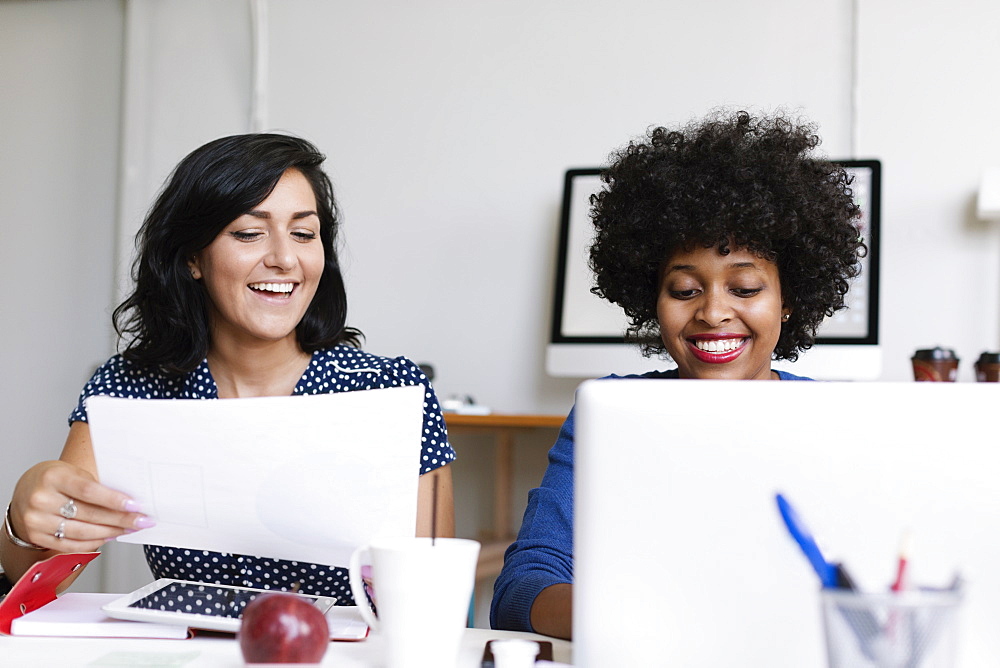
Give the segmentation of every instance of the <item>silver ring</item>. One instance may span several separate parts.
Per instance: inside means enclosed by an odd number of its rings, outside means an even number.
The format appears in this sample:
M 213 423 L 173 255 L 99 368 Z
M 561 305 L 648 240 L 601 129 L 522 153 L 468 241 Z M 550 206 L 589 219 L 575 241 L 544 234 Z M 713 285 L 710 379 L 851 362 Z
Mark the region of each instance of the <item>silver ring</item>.
M 74 500 L 71 498 L 59 509 L 59 513 L 63 518 L 70 519 L 74 519 L 77 514 L 77 507 Z
M 58 540 L 62 540 L 65 536 L 65 524 L 66 524 L 65 520 L 62 520 L 53 535 Z

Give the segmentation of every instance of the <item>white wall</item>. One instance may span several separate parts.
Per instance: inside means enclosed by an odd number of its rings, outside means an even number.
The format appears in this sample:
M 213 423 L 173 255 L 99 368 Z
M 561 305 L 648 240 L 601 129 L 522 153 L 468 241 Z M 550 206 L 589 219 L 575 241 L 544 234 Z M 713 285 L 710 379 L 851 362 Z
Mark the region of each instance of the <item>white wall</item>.
M 122 88 L 123 106 L 121 133 L 123 145 L 117 238 L 121 251 L 117 260 L 116 302 L 127 294 L 130 283 L 128 277 L 136 232 L 150 204 L 174 167 L 188 152 L 212 139 L 249 130 L 251 63 L 250 14 L 246 0 L 202 2 L 198 0 L 125 0 L 125 15 Z
M 975 195 L 984 168 L 1000 166 L 1000 128 L 995 120 L 1000 109 L 1000 88 L 997 84 L 996 63 L 1000 63 L 1000 4 L 986 0 L 961 0 L 945 7 L 926 0 L 901 5 L 890 0 L 864 1 L 862 5 L 860 30 L 861 106 L 859 129 L 861 150 L 884 160 L 882 307 L 886 348 L 884 379 L 905 380 L 912 378 L 908 358 L 914 349 L 942 344 L 955 348 L 961 357 L 959 381 L 974 381 L 972 364 L 982 350 L 1000 350 L 1000 223 L 983 223 L 975 217 Z
M 1000 137 L 975 122 L 1000 99 L 998 91 L 981 82 L 983 63 L 997 61 L 997 8 L 986 0 L 966 0 L 946 10 L 930 2 L 911 3 L 904 14 L 889 0 L 858 0 L 858 125 L 851 127 L 851 45 L 854 2 L 842 0 L 803 7 L 790 0 L 755 3 L 544 2 L 470 3 L 459 0 L 367 4 L 289 0 L 268 4 L 268 127 L 304 135 L 325 150 L 345 216 L 345 262 L 353 323 L 367 333 L 369 350 L 435 363 L 440 394 L 469 394 L 500 411 L 565 412 L 577 381 L 548 378 L 542 370 L 562 172 L 567 167 L 603 163 L 609 152 L 656 123 L 680 123 L 718 105 L 794 109 L 819 123 L 827 155 L 850 158 L 852 130 L 857 132 L 856 156 L 884 160 L 882 329 L 886 380 L 910 379 L 909 356 L 917 348 L 940 344 L 955 347 L 963 359 L 959 379 L 972 380 L 971 361 L 981 350 L 1000 348 L 1000 245 L 997 226 L 973 220 L 973 199 L 980 172 L 1000 160 Z M 133 0 L 147 14 L 145 50 L 156 63 L 135 73 L 149 88 L 135 145 L 148 164 L 145 183 L 132 190 L 133 202 L 146 202 L 177 159 L 206 138 L 249 128 L 249 9 L 242 0 L 209 3 Z M 122 234 L 131 235 L 139 217 L 126 218 Z M 927 266 L 944 275 L 930 282 Z
M 718 104 L 797 108 L 820 124 L 828 155 L 850 156 L 850 1 L 809 4 L 778 0 L 759 3 L 540 2 L 470 3 L 459 0 L 367 6 L 300 0 L 272 6 L 271 124 L 310 136 L 327 152 L 347 215 L 350 292 L 355 322 L 368 332 L 371 349 L 432 360 L 439 368 L 439 391 L 469 393 L 502 411 L 563 411 L 575 382 L 549 379 L 541 372 L 562 169 L 603 162 L 608 152 L 655 123 L 679 123 Z M 998 106 L 1000 93 L 984 76 L 985 63 L 1000 62 L 997 4 L 971 0 L 943 9 L 936 3 L 916 2 L 901 12 L 897 2 L 866 0 L 859 4 L 858 157 L 881 157 L 885 167 L 883 326 L 886 379 L 910 379 L 909 357 L 914 349 L 939 344 L 954 346 L 964 360 L 960 378 L 970 381 L 972 357 L 998 346 L 1000 284 L 998 227 L 972 220 L 972 197 L 983 167 L 1000 162 L 1000 135 L 979 120 Z
M 846 3 L 823 3 L 816 17 L 825 29 L 779 46 L 781 34 L 800 6 L 792 0 L 765 3 L 728 3 L 725 12 L 709 3 L 649 2 L 538 2 L 470 3 L 459 0 L 392 4 L 392 11 L 300 0 L 273 12 L 272 124 L 311 136 L 327 151 L 347 214 L 350 292 L 355 320 L 367 332 L 372 350 L 411 355 L 437 365 L 439 392 L 468 394 L 499 411 L 566 412 L 578 380 L 548 379 L 543 370 L 563 173 L 566 168 L 604 163 L 609 152 L 654 124 L 683 121 L 721 103 L 799 107 L 823 123 L 831 146 L 847 149 Z M 810 42 L 841 56 L 824 60 L 788 58 L 786 48 L 804 49 Z M 300 65 L 314 59 L 325 64 L 320 77 Z
M 542 372 L 563 170 L 572 166 L 601 164 L 610 151 L 656 123 L 677 123 L 723 104 L 797 109 L 821 123 L 829 152 L 843 156 L 849 149 L 849 2 L 842 0 L 813 8 L 809 30 L 802 30 L 798 2 L 773 0 L 764 6 L 729 3 L 725 10 L 696 3 L 602 2 L 542 2 L 470 3 L 459 0 L 367 4 L 293 0 L 269 3 L 269 127 L 310 137 L 329 157 L 329 168 L 345 213 L 345 263 L 353 323 L 366 333 L 369 351 L 434 363 L 439 393 L 470 394 L 495 409 L 508 412 L 566 412 L 578 380 L 550 379 Z M 205 128 L 203 109 L 213 109 L 213 121 L 226 116 L 236 132 L 245 129 L 246 115 L 232 103 L 245 100 L 245 88 L 199 89 L 194 107 L 189 65 L 247 56 L 246 37 L 229 29 L 246 21 L 245 2 L 211 3 L 211 14 L 196 2 L 144 3 L 159 22 L 148 47 L 161 63 L 174 62 L 176 70 L 154 67 L 143 77 L 171 93 L 148 107 L 147 135 L 158 139 L 149 156 L 159 177 Z M 193 26 L 217 28 L 216 40 L 181 46 L 177 39 Z M 231 20 L 222 20 L 220 6 L 228 6 Z M 233 75 L 243 85 L 244 70 Z
M 20 473 L 39 460 L 57 458 L 68 430 L 66 420 L 86 379 L 113 349 L 110 316 L 115 248 L 114 240 L 122 38 L 122 4 L 115 0 L 37 1 L 0 3 L 0 270 L 5 286 L 0 292 L 0 370 L 0 416 L 4 433 L 0 446 L 0 501 L 4 506 Z
M 563 169 L 595 164 L 650 125 L 681 123 L 717 105 L 797 109 L 819 123 L 827 155 L 849 157 L 852 0 L 737 2 L 510 0 L 504 3 L 434 0 L 367 3 L 283 0 L 269 3 L 268 126 L 311 138 L 329 157 L 329 169 L 345 212 L 345 260 L 353 324 L 366 331 L 370 351 L 435 363 L 440 394 L 467 393 L 500 411 L 564 413 L 577 381 L 547 378 L 542 369 Z M 65 416 L 91 366 L 110 352 L 108 316 L 115 299 L 111 255 L 116 234 L 127 240 L 166 174 L 183 155 L 208 139 L 249 129 L 250 19 L 245 0 L 100 0 L 12 2 L 0 2 L 0 205 L 4 275 L 21 281 L 2 295 L 3 406 L 7 435 L 0 484 L 7 489 L 30 462 L 55 455 L 65 432 Z M 963 359 L 959 380 L 971 381 L 971 361 L 981 350 L 1000 348 L 1000 235 L 997 224 L 978 223 L 971 211 L 981 170 L 1000 164 L 1000 133 L 992 122 L 1000 101 L 990 70 L 1000 59 L 1000 9 L 993 0 L 959 0 L 953 3 L 859 0 L 858 157 L 879 157 L 884 163 L 882 322 L 886 380 L 908 380 L 911 351 L 938 343 L 956 348 Z M 124 68 L 122 192 L 115 190 L 121 57 Z M 121 201 L 120 232 L 114 226 L 116 197 Z M 128 257 L 127 247 L 117 258 L 119 273 Z

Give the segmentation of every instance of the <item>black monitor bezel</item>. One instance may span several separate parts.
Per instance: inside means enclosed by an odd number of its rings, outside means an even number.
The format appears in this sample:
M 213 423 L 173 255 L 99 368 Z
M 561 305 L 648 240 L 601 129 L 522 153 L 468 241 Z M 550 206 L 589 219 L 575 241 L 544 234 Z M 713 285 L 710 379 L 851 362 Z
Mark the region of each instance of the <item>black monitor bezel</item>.
M 869 234 L 865 241 L 868 250 L 867 261 L 868 296 L 867 331 L 866 336 L 818 336 L 815 343 L 819 345 L 877 345 L 879 341 L 880 246 L 881 226 L 881 161 L 875 159 L 847 160 L 838 159 L 830 161 L 845 168 L 867 168 L 872 170 L 871 201 L 868 216 Z M 568 246 L 570 237 L 571 205 L 574 180 L 578 177 L 600 175 L 604 168 L 572 168 L 565 171 L 557 254 L 552 316 L 549 343 L 554 344 L 617 344 L 626 343 L 625 336 L 567 336 L 562 333 L 562 322 L 564 306 Z

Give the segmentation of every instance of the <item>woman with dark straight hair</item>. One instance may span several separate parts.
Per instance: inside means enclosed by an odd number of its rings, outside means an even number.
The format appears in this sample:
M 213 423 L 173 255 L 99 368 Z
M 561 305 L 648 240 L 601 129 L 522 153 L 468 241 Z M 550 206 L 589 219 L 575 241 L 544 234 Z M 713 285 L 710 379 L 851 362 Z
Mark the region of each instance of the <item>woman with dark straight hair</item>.
M 56 553 L 94 550 L 120 535 L 155 525 L 132 499 L 99 483 L 90 436 L 85 399 L 95 395 L 153 399 L 205 399 L 320 394 L 409 385 L 425 387 L 423 444 L 419 462 L 417 535 L 429 535 L 435 522 L 438 536 L 454 535 L 450 462 L 455 458 L 436 397 L 423 371 L 405 357 L 387 358 L 360 351 L 361 331 L 347 326 L 347 300 L 336 249 L 339 218 L 331 184 L 321 167 L 325 157 L 307 140 L 280 134 L 249 134 L 220 138 L 195 150 L 179 163 L 149 212 L 136 238 L 138 255 L 133 266 L 134 290 L 114 312 L 114 323 L 122 341 L 122 351 L 99 368 L 85 387 L 69 418 L 70 432 L 59 460 L 38 463 L 21 476 L 6 512 L 0 544 L 0 589 L 16 580 L 34 563 Z M 352 603 L 346 568 L 146 545 L 146 558 L 155 577 L 285 590 L 296 582 L 303 593 L 338 597 L 340 603 Z M 436 518 L 431 502 L 437 488 Z
M 299 344 L 306 353 L 342 343 L 359 346 L 360 331 L 345 327 L 347 300 L 336 250 L 339 216 L 330 180 L 320 167 L 325 157 L 306 141 L 291 136 L 267 134 L 229 136 L 207 144 L 183 159 L 150 211 L 136 241 L 140 254 L 133 265 L 134 292 L 114 311 L 117 333 L 131 339 L 122 356 L 143 366 L 159 367 L 169 372 L 190 372 L 206 355 L 209 347 L 206 292 L 195 282 L 189 280 L 188 258 L 209 245 L 226 226 L 265 198 L 288 169 L 295 169 L 303 175 L 315 194 L 321 244 L 325 253 L 325 265 L 315 296 L 296 329 Z

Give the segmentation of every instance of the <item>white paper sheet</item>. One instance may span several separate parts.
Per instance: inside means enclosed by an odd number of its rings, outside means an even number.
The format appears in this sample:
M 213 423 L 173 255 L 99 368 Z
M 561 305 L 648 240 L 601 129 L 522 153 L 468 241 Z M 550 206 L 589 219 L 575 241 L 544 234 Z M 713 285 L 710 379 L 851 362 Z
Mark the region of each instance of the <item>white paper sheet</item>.
M 342 566 L 346 564 L 353 549 L 379 535 L 414 535 L 423 419 L 423 386 L 412 386 L 321 395 L 213 400 L 142 400 L 92 396 L 86 403 L 100 482 L 129 494 L 158 525 L 118 539 L 123 542 L 181 547 Z

